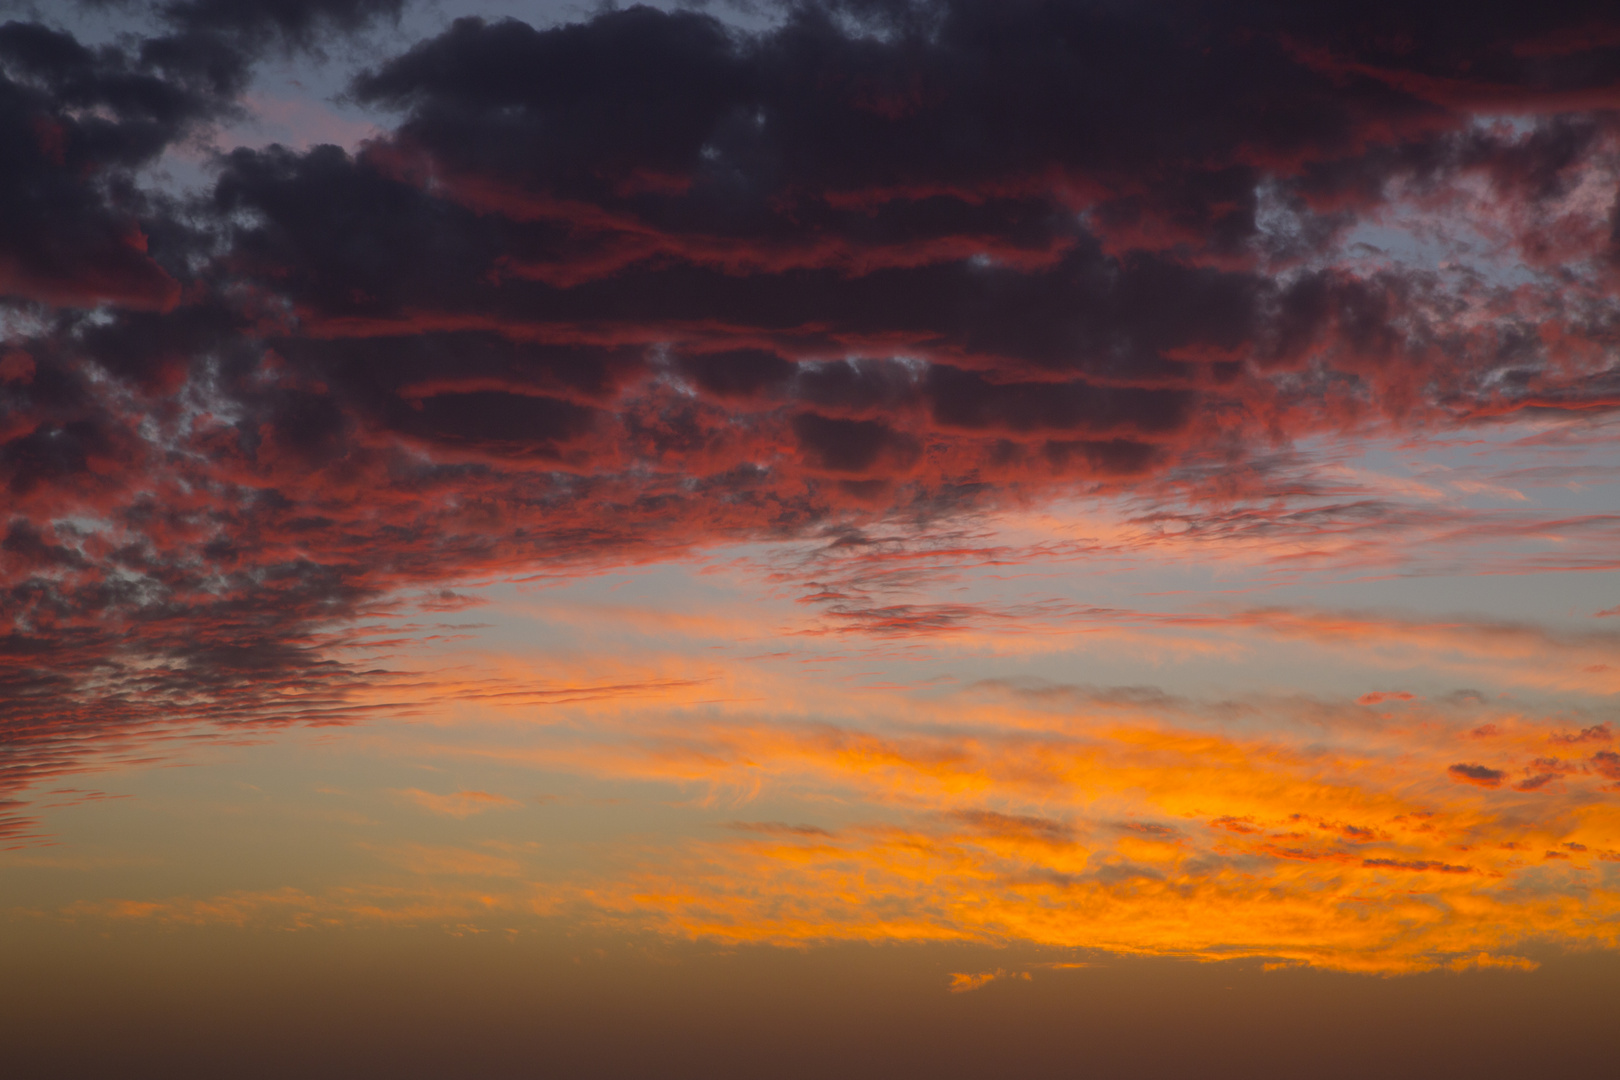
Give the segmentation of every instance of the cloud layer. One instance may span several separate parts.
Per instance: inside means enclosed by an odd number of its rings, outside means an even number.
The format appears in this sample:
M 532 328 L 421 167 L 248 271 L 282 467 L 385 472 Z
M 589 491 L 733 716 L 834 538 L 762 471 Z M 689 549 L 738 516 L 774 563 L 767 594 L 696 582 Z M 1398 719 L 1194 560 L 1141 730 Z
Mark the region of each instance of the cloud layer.
M 1267 633 L 1281 640 L 1388 642 L 1593 692 L 1613 692 L 1612 635 L 1255 606 L 1221 615 L 896 598 L 894 587 L 940 567 L 1033 558 L 1001 547 L 873 543 L 883 528 L 949 537 L 970 514 L 1078 498 L 1137 499 L 1136 533 L 1062 551 L 1076 561 L 1154 545 L 1244 544 L 1281 565 L 1373 565 L 1375 543 L 1488 535 L 1506 568 L 1612 569 L 1613 515 L 1547 518 L 1509 509 L 1425 516 L 1293 456 L 1307 439 L 1464 439 L 1528 417 L 1597 425 L 1616 405 L 1620 40 L 1610 5 L 1142 3 L 855 0 L 787 5 L 776 28 L 749 36 L 701 13 L 629 8 L 553 29 L 468 18 L 354 75 L 347 94 L 386 120 L 362 147 L 226 149 L 200 191 L 162 185 L 154 170 L 239 115 L 257 66 L 398 16 L 398 2 L 195 3 L 143 8 L 147 34 L 99 46 L 37 22 L 0 26 L 0 741 L 0 795 L 82 767 L 89 749 L 142 755 L 203 719 L 230 733 L 289 723 L 336 723 L 425 691 L 370 658 L 395 639 L 356 628 L 380 617 L 400 636 L 444 633 L 458 582 L 640 562 L 734 541 L 818 536 L 861 559 L 782 571 L 815 617 L 806 634 L 906 641 L 996 627 Z M 741 873 L 778 849 L 830 848 L 857 867 L 920 851 L 912 875 L 980 880 L 1003 848 L 1042 853 L 1022 879 L 996 868 L 1003 927 L 1080 892 L 1152 920 L 1186 879 L 1222 921 L 1254 895 L 1220 877 L 1258 858 L 1293 866 L 1350 905 L 1359 882 L 1415 875 L 1486 904 L 1500 861 L 1389 832 L 1405 802 L 1359 818 L 1337 803 L 1315 816 L 1277 796 L 1211 809 L 1194 839 L 1122 832 L 1095 864 L 1059 857 L 1079 834 L 1006 796 L 1006 805 L 940 808 L 941 817 L 844 834 L 740 832 L 711 857 Z M 1021 746 L 1004 758 L 822 731 L 746 749 L 817 768 L 856 757 L 899 772 L 982 785 L 1041 782 L 1016 759 L 1080 762 L 1072 745 Z M 1472 742 L 1424 764 L 1444 798 L 1540 798 L 1620 780 L 1608 742 L 1487 757 Z M 505 806 L 486 792 L 411 790 L 400 798 L 444 817 Z M 1480 929 L 1411 946 L 1401 964 L 1498 945 Z M 530 701 L 615 697 L 629 682 L 512 691 Z M 1550 533 L 1576 541 L 1541 565 L 1510 547 Z M 1320 962 L 1325 954 L 1255 927 L 1254 946 Z M 0 800 L 0 833 L 28 833 L 21 805 Z M 1391 940 L 1370 932 L 1334 955 L 1366 958 Z M 1290 778 L 1315 766 L 1287 754 L 1265 767 Z M 1535 838 L 1562 860 L 1578 832 Z M 720 926 L 670 902 L 671 924 Z M 648 684 L 675 694 L 701 681 L 667 677 Z M 806 895 L 831 884 L 808 858 Z M 979 933 L 941 916 L 927 933 Z

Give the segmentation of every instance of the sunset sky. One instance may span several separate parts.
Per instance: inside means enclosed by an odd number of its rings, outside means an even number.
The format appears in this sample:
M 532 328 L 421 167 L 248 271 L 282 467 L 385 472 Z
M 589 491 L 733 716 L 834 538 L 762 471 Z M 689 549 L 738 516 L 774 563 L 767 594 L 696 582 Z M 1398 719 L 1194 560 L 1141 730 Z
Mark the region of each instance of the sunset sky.
M 0 1054 L 7 1077 L 1612 1076 L 1620 997 L 1620 17 L 1609 3 L 1376 0 L 742 0 L 627 7 L 462 0 L 5 0 L 0 24 Z

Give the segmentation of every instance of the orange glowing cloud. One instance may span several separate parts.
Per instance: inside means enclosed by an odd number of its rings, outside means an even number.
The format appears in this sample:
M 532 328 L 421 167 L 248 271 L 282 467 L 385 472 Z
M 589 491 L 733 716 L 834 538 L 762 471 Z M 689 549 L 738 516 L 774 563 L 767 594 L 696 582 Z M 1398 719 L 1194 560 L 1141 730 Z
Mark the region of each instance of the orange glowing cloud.
M 357 899 L 379 888 L 412 911 L 429 910 L 411 897 L 426 889 L 457 923 L 534 918 L 735 942 L 807 943 L 834 939 L 1009 942 L 1208 959 L 1250 956 L 1351 971 L 1394 972 L 1440 967 L 1523 966 L 1526 947 L 1613 947 L 1620 903 L 1612 872 L 1620 860 L 1620 816 L 1606 790 L 1613 754 L 1608 729 L 1476 704 L 1408 701 L 1397 715 L 1295 698 L 1234 703 L 1074 688 L 985 684 L 949 693 L 821 687 L 806 711 L 859 705 L 870 725 L 759 715 L 758 701 L 784 698 L 793 684 L 758 682 L 731 704 L 665 703 L 618 697 L 567 705 L 589 719 L 526 724 L 523 746 L 459 745 L 442 725 L 422 730 L 421 754 L 468 769 L 483 761 L 609 780 L 693 821 L 681 834 L 655 843 L 629 837 L 601 849 L 611 871 L 585 863 L 564 871 L 522 844 L 377 849 L 382 862 L 423 880 L 414 885 L 358 877 L 332 894 L 266 903 L 263 919 L 380 919 L 390 905 Z M 244 901 L 169 899 L 127 917 L 244 919 Z M 477 809 L 513 802 L 472 790 L 445 797 L 408 789 L 395 796 L 469 822 Z M 1458 758 L 1488 744 L 1496 767 Z M 1552 771 L 1558 783 L 1512 783 Z M 969 971 L 963 990 L 989 981 Z
M 1004 968 L 991 971 L 972 973 L 951 973 L 948 990 L 953 993 L 969 992 L 980 988 L 995 980 L 1008 978 L 1030 980 L 1031 976 L 1028 971 L 1008 973 Z

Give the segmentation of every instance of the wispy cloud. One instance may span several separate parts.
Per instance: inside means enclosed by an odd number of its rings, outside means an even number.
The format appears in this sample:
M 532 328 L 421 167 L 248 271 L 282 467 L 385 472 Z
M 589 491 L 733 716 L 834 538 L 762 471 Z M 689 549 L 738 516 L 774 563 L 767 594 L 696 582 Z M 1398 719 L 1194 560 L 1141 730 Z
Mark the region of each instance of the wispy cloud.
M 456 818 L 465 818 L 491 810 L 519 807 L 523 805 L 520 801 L 492 793 L 474 790 L 462 791 L 446 794 L 438 794 L 418 789 L 402 789 L 394 792 L 400 798 L 433 813 Z

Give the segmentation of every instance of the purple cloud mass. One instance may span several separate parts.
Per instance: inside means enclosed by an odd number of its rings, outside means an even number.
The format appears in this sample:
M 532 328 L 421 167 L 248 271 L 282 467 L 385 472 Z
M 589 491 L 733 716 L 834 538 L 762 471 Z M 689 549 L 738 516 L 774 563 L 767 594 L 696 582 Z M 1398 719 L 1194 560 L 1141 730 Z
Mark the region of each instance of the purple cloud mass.
M 630 559 L 731 539 L 796 536 L 891 518 L 934 522 L 965 510 L 1077 492 L 1175 492 L 1210 505 L 1274 489 L 1277 449 L 1308 433 L 1443 432 L 1533 412 L 1592 413 L 1616 407 L 1620 28 L 1610 4 L 937 2 L 792 3 L 778 28 L 748 36 L 700 13 L 631 8 L 550 30 L 469 18 L 356 76 L 350 95 L 399 119 L 361 149 L 236 149 L 219 156 L 210 190 L 187 196 L 144 184 L 141 170 L 238 109 L 257 62 L 399 14 L 398 0 L 195 2 L 153 7 L 159 29 L 143 39 L 93 47 L 36 22 L 0 26 L 0 485 L 0 727 L 7 787 L 69 768 L 82 747 L 188 715 L 235 723 L 343 720 L 352 690 L 382 678 L 340 662 L 343 622 L 396 591 L 545 563 Z M 1495 249 L 1434 260 L 1371 247 L 1366 232 L 1413 213 L 1490 237 Z M 1456 765 L 1459 780 L 1501 783 L 1495 769 Z

